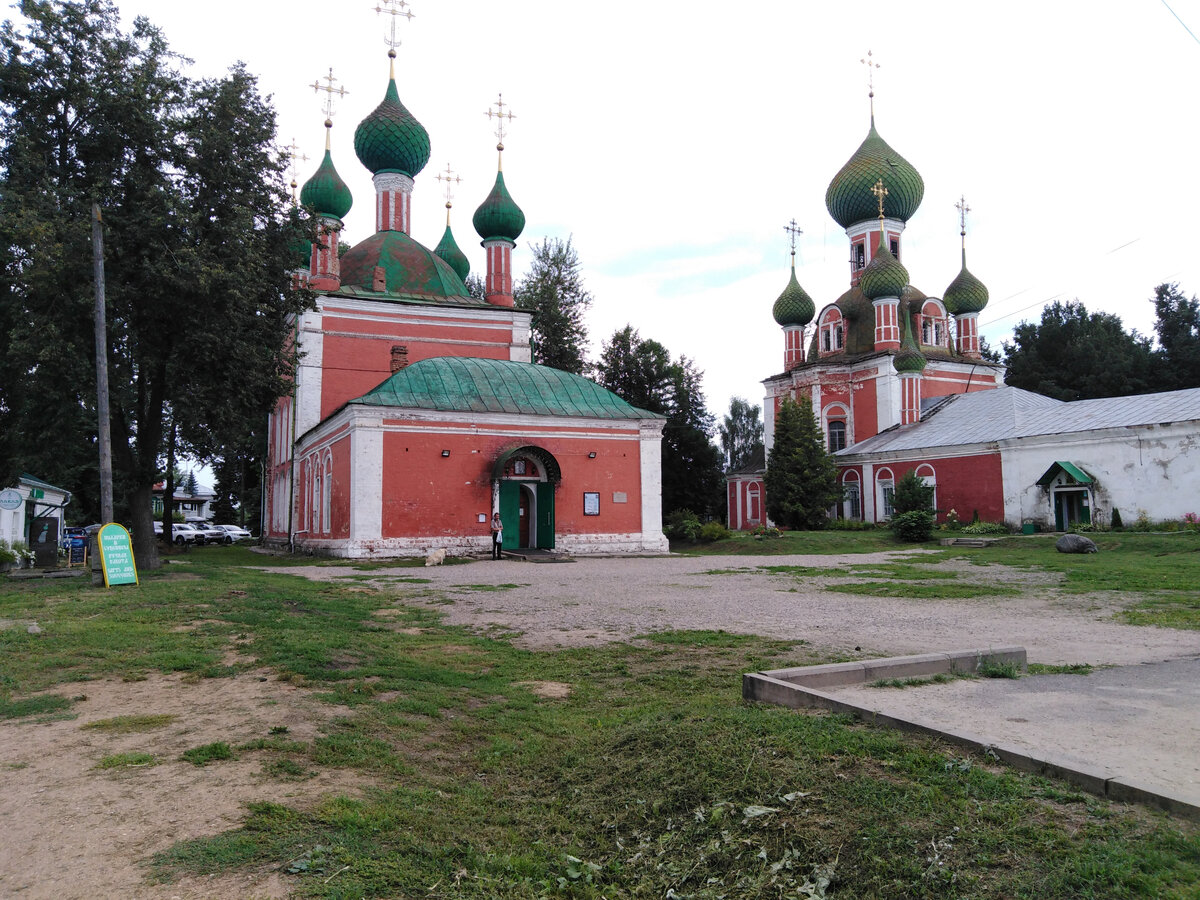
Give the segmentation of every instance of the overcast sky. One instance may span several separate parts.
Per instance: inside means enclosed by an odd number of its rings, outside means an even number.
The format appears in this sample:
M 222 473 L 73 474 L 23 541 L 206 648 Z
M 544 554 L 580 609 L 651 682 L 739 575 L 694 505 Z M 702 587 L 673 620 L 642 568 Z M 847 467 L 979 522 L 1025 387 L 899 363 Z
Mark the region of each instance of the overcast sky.
M 451 223 L 477 274 L 485 261 L 469 219 L 495 180 L 495 139 L 485 112 L 500 92 L 516 115 L 505 141 L 505 182 L 528 219 L 513 264 L 523 270 L 543 236 L 573 237 L 594 303 L 588 320 L 594 348 L 626 323 L 697 363 L 711 410 L 720 417 L 734 395 L 762 403 L 762 379 L 782 370 L 783 338 L 770 309 L 789 279 L 785 224 L 794 217 L 805 231 L 798 249 L 798 278 L 821 309 L 849 286 L 848 241 L 823 204 L 829 181 L 865 137 L 869 123 L 865 54 L 874 51 L 876 123 L 881 136 L 923 174 L 926 194 L 904 237 L 904 261 L 917 288 L 939 297 L 959 270 L 958 197 L 968 199 L 968 266 L 991 290 L 980 331 L 996 347 L 1022 319 L 1037 321 L 1043 303 L 1076 298 L 1150 334 L 1154 285 L 1177 280 L 1189 295 L 1200 292 L 1197 66 L 1200 0 L 1008 2 L 717 2 L 565 3 L 560 0 L 413 0 L 411 21 L 400 20 L 397 81 L 401 99 L 429 131 L 434 152 L 413 193 L 414 238 L 433 248 L 444 229 L 444 192 L 432 175 L 450 165 L 460 176 Z M 298 163 L 300 183 L 313 173 L 323 151 L 321 97 L 310 86 L 330 70 L 347 91 L 334 116 L 334 163 L 355 196 L 344 237 L 353 245 L 373 232 L 372 184 L 352 150 L 353 128 L 383 99 L 388 73 L 386 37 L 390 21 L 368 0 L 271 2 L 125 0 L 123 15 L 145 15 L 164 29 L 173 49 L 195 60 L 195 74 L 216 74 L 242 59 L 276 101 L 282 144 L 295 139 L 309 159 Z

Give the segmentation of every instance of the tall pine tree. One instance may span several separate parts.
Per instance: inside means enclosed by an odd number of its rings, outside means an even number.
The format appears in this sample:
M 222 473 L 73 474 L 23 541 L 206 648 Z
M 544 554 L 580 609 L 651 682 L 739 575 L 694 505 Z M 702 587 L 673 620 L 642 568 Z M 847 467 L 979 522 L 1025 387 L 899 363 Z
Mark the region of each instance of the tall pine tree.
M 776 417 L 774 443 L 768 460 L 765 481 L 768 514 L 775 523 L 793 529 L 815 530 L 824 528 L 829 521 L 828 510 L 841 499 L 836 466 L 826 450 L 820 428 L 814 415 L 811 400 L 803 396 L 798 404 L 788 396 L 781 403 Z

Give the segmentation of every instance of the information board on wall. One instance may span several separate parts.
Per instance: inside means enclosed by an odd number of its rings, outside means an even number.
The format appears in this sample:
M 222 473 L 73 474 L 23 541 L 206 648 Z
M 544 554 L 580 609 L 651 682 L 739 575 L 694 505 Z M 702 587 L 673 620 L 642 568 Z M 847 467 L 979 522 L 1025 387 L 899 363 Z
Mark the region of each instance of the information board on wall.
M 119 584 L 138 584 L 138 579 L 130 534 L 124 527 L 116 523 L 110 523 L 103 526 L 98 533 L 98 548 L 105 585 L 108 587 Z

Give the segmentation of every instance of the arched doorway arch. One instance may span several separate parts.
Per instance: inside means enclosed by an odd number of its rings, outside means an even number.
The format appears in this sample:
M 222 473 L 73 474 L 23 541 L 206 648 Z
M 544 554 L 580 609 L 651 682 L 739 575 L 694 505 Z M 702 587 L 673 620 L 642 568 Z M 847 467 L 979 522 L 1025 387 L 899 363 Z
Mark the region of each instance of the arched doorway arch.
M 555 545 L 555 491 L 561 480 L 561 468 L 552 453 L 534 444 L 508 448 L 499 454 L 493 467 L 493 509 L 500 513 L 504 531 L 502 548 L 506 550 L 527 549 L 553 549 Z

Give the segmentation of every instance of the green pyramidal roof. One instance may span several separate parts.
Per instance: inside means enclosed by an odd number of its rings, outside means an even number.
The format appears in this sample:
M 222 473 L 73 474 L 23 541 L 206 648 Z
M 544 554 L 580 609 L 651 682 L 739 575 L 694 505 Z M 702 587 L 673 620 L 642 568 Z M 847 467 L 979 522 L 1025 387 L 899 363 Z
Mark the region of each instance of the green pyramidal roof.
M 642 419 L 663 417 L 634 407 L 616 395 L 582 376 L 530 363 L 481 358 L 435 357 L 419 361 L 397 372 L 369 393 L 350 402 L 368 405 L 457 412 L 502 413 L 565 416 L 600 419 Z
M 491 192 L 474 213 L 473 224 L 477 232 L 483 240 L 500 238 L 515 242 L 525 226 L 525 215 L 507 192 L 502 171 L 498 171 L 496 181 Z
M 792 325 L 804 326 L 811 322 L 815 314 L 815 304 L 811 298 L 800 285 L 797 280 L 793 262 L 789 283 L 774 304 L 772 312 L 775 320 L 780 326 L 786 327 Z
M 470 265 L 466 256 L 458 246 L 453 236 L 449 223 L 447 223 L 446 228 L 441 240 L 434 251 L 436 255 L 446 262 L 464 282 L 470 270 Z
M 352 195 L 348 187 L 338 174 L 332 161 L 330 149 L 326 149 L 323 160 L 316 172 L 302 187 L 299 200 L 303 206 L 314 210 L 319 214 L 343 219 L 352 207 Z
M 400 101 L 394 78 L 389 80 L 384 99 L 380 105 L 359 124 L 354 135 L 355 151 L 363 165 L 373 173 L 399 172 L 414 178 L 429 161 L 431 147 L 428 132 Z
M 889 146 L 877 133 L 872 116 L 869 134 L 858 149 L 831 181 L 826 194 L 826 205 L 831 216 L 844 228 L 878 215 L 878 204 L 870 188 L 881 179 L 887 189 L 887 208 L 891 217 L 906 221 L 915 213 L 923 197 L 924 186 L 922 178 L 915 168 Z
M 887 297 L 899 298 L 908 282 L 909 274 L 903 265 L 891 254 L 881 234 L 881 238 L 873 259 L 863 270 L 860 279 L 859 285 L 864 295 L 870 300 Z
M 943 302 L 948 312 L 952 315 L 981 312 L 986 306 L 989 298 L 988 289 L 966 267 L 964 249 L 962 267 L 960 272 L 947 288 L 944 294 Z

